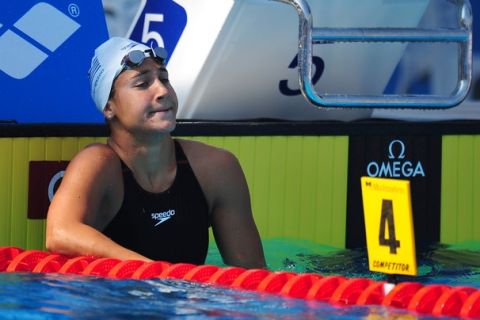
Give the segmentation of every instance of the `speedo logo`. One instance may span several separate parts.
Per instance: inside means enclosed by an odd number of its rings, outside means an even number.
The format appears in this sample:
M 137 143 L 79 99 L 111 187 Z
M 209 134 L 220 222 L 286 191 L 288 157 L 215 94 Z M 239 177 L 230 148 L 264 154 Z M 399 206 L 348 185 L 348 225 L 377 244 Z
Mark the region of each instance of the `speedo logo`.
M 0 35 L 0 70 L 4 72 L 11 77 L 17 79 L 23 79 L 27 77 L 48 58 L 49 54 L 55 52 L 65 41 L 71 37 L 81 25 L 54 7 L 47 3 L 43 2 L 39 2 L 32 7 L 21 17 L 13 25 L 14 28 L 8 30 Z M 69 12 L 72 17 L 77 17 L 80 13 L 79 7 L 75 4 L 70 4 L 68 8 Z
M 164 212 L 155 213 L 151 213 L 151 218 L 155 221 L 157 221 L 158 222 L 154 225 L 155 227 L 168 220 L 173 216 L 175 215 L 175 211 L 176 210 L 172 209 Z

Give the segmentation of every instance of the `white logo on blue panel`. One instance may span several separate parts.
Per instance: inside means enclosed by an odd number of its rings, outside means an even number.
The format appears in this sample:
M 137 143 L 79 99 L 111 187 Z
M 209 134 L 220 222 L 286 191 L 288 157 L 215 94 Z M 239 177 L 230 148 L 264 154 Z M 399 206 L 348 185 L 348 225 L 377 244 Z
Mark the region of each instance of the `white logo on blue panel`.
M 160 1 L 152 0 L 143 0 L 136 18 L 133 23 L 128 36 L 133 40 L 144 43 L 149 46 L 160 46 L 165 48 L 169 54 L 167 60 L 171 57 L 176 46 L 186 26 L 187 20 L 187 14 L 184 8 L 171 0 L 164 0 Z
M 19 79 L 23 79 L 27 77 L 48 58 L 49 53 L 53 53 L 67 40 L 71 37 L 80 26 L 78 23 L 58 10 L 54 7 L 44 2 L 39 2 L 31 8 L 12 25 L 19 31 L 9 29 L 0 36 L 0 69 L 12 78 Z M 43 50 L 37 47 L 37 43 L 45 49 Z M 28 39 L 25 35 L 33 40 Z

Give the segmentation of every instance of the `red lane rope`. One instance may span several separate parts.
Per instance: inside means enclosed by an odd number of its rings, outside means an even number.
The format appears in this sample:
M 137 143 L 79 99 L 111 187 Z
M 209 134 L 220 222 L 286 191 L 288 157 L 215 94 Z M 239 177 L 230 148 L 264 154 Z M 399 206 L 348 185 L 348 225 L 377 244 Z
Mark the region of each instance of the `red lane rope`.
M 353 278 L 342 282 L 339 286 L 334 292 L 330 300 L 331 303 L 341 305 L 352 305 L 357 304 L 357 301 L 362 292 L 375 282 L 369 279 L 363 278 Z
M 271 273 L 267 270 L 261 269 L 251 269 L 242 273 L 232 282 L 231 287 L 234 288 L 248 290 L 256 290 L 256 289 L 261 281 Z
M 292 272 L 280 271 L 276 271 L 278 272 L 273 272 L 266 276 L 259 284 L 256 291 L 275 294 L 281 293 L 280 292 L 287 281 L 294 277 L 296 274 Z
M 7 268 L 11 262 L 13 258 L 23 251 L 24 250 L 16 247 L 5 247 L 1 248 L 0 246 L 0 272 L 6 271 Z
M 65 274 L 81 274 L 86 267 L 87 267 L 89 263 L 95 260 L 96 259 L 92 256 L 77 256 L 79 257 L 72 258 L 68 260 L 62 265 L 58 271 L 58 273 Z
M 321 280 L 322 276 L 316 274 L 307 273 L 301 274 L 296 275 L 287 281 L 280 292 L 280 294 L 290 297 L 295 298 L 305 298 L 308 292 L 316 281 Z
M 456 287 L 448 291 L 439 298 L 436 303 L 432 311 L 433 315 L 440 316 L 458 316 L 460 313 L 462 307 L 469 296 L 477 290 L 475 288 L 467 287 Z
M 381 305 L 406 309 L 420 313 L 438 316 L 460 317 L 480 319 L 480 290 L 472 287 L 452 287 L 444 285 L 426 285 L 416 282 L 406 282 L 395 285 L 392 290 L 386 289 L 387 283 L 364 278 L 347 278 L 340 276 L 323 276 L 311 273 L 300 274 L 282 271 L 273 272 L 261 269 L 246 269 L 238 267 L 221 267 L 210 265 L 195 265 L 187 263 L 178 263 L 174 264 L 162 261 L 147 262 L 134 260 L 124 260 L 87 256 L 71 257 L 34 250 L 25 250 L 15 247 L 0 247 L 0 272 L 34 272 L 72 274 L 105 277 L 116 279 L 147 279 L 156 278 L 179 279 L 225 286 L 237 289 L 282 295 L 287 297 L 329 302 L 336 305 Z
M 423 286 L 422 284 L 415 282 L 404 282 L 395 286 L 383 300 L 382 304 L 386 306 L 390 306 L 400 308 L 407 308 L 409 303 L 412 298 Z
M 98 258 L 89 263 L 81 273 L 82 275 L 86 275 L 106 277 L 112 268 L 118 264 L 122 261 L 118 259 L 108 258 Z
M 328 302 L 332 297 L 334 293 L 341 284 L 347 280 L 345 277 L 339 276 L 329 276 L 321 279 L 313 284 L 307 294 L 305 298 L 311 300 L 323 301 Z
M 111 278 L 122 279 L 131 278 L 133 274 L 138 268 L 147 263 L 147 262 L 143 261 L 133 260 L 125 260 L 117 264 L 108 272 L 107 276 Z
M 185 276 L 187 272 L 188 272 L 196 267 L 197 266 L 192 264 L 186 263 L 177 263 L 169 266 L 164 270 L 162 271 L 158 277 L 159 278 L 181 279 Z
M 50 254 L 52 255 L 48 255 L 39 261 L 35 266 L 32 271 L 32 272 L 37 273 L 51 273 L 58 272 L 62 265 L 64 265 L 69 258 L 68 257 L 57 254 Z
M 8 265 L 6 269 L 7 272 L 23 271 L 27 272 L 28 271 L 32 272 L 34 268 L 41 260 L 49 255 L 47 252 L 45 252 L 34 250 L 29 251 L 25 251 L 20 253 L 14 257 Z
M 238 267 L 227 267 L 225 268 L 221 268 L 212 275 L 206 282 L 208 283 L 221 285 L 226 286 L 230 286 L 236 278 L 244 272 L 246 271 L 246 269 Z
M 385 286 L 387 283 L 383 281 L 374 281 L 366 287 L 360 294 L 356 302 L 357 305 L 368 305 L 377 304 L 377 305 L 381 304 L 385 296 Z
M 183 279 L 185 280 L 201 282 L 205 282 L 212 277 L 212 275 L 220 269 L 220 267 L 211 265 L 199 265 L 189 271 L 184 275 Z
M 451 289 L 449 286 L 441 285 L 429 285 L 431 286 L 426 286 L 422 288 L 417 292 L 415 294 L 410 301 L 407 308 L 413 311 L 417 311 L 421 313 L 432 313 L 434 306 L 436 302 L 443 294 L 447 292 Z
M 170 266 L 170 263 L 161 261 L 155 261 L 153 262 L 148 262 L 140 266 L 137 270 L 133 272 L 132 277 L 134 279 L 148 279 L 157 277 L 166 269 Z

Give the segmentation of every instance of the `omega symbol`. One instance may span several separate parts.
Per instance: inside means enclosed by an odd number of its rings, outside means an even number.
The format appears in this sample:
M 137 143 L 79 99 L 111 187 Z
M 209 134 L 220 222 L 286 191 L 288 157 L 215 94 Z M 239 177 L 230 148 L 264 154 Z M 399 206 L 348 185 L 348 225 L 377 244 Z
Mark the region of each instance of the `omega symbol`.
M 52 201 L 57 183 L 63 178 L 65 171 L 63 170 L 58 172 L 51 178 L 51 179 L 48 186 L 48 197 L 50 202 Z
M 394 140 L 390 142 L 389 147 L 389 153 L 388 158 L 391 159 L 395 159 L 394 148 L 395 145 L 398 145 L 400 149 L 398 155 L 397 159 L 404 159 L 405 157 L 405 147 L 404 143 L 400 140 Z

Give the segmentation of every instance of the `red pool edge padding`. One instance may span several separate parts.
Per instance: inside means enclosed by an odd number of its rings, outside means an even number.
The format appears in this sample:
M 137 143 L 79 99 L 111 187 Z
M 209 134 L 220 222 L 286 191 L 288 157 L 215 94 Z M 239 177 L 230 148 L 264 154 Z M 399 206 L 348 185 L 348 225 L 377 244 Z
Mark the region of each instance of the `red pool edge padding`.
M 262 293 L 277 294 L 285 297 L 327 302 L 338 306 L 357 305 L 383 305 L 431 315 L 480 319 L 480 289 L 463 286 L 454 287 L 436 284 L 426 285 L 416 282 L 405 282 L 395 285 L 391 290 L 386 288 L 387 282 L 362 278 L 346 278 L 342 276 L 323 276 L 311 273 L 300 274 L 282 271 L 275 272 L 262 269 L 246 269 L 238 267 L 221 267 L 210 265 L 195 265 L 187 263 L 172 263 L 161 261 L 147 262 L 135 260 L 122 260 L 110 258 L 98 258 L 91 256 L 72 257 L 35 250 L 26 250 L 16 247 L 0 247 L 0 272 L 20 272 L 73 274 L 121 279 L 147 279 L 156 278 L 185 280 L 229 287 L 235 289 L 255 291 Z

